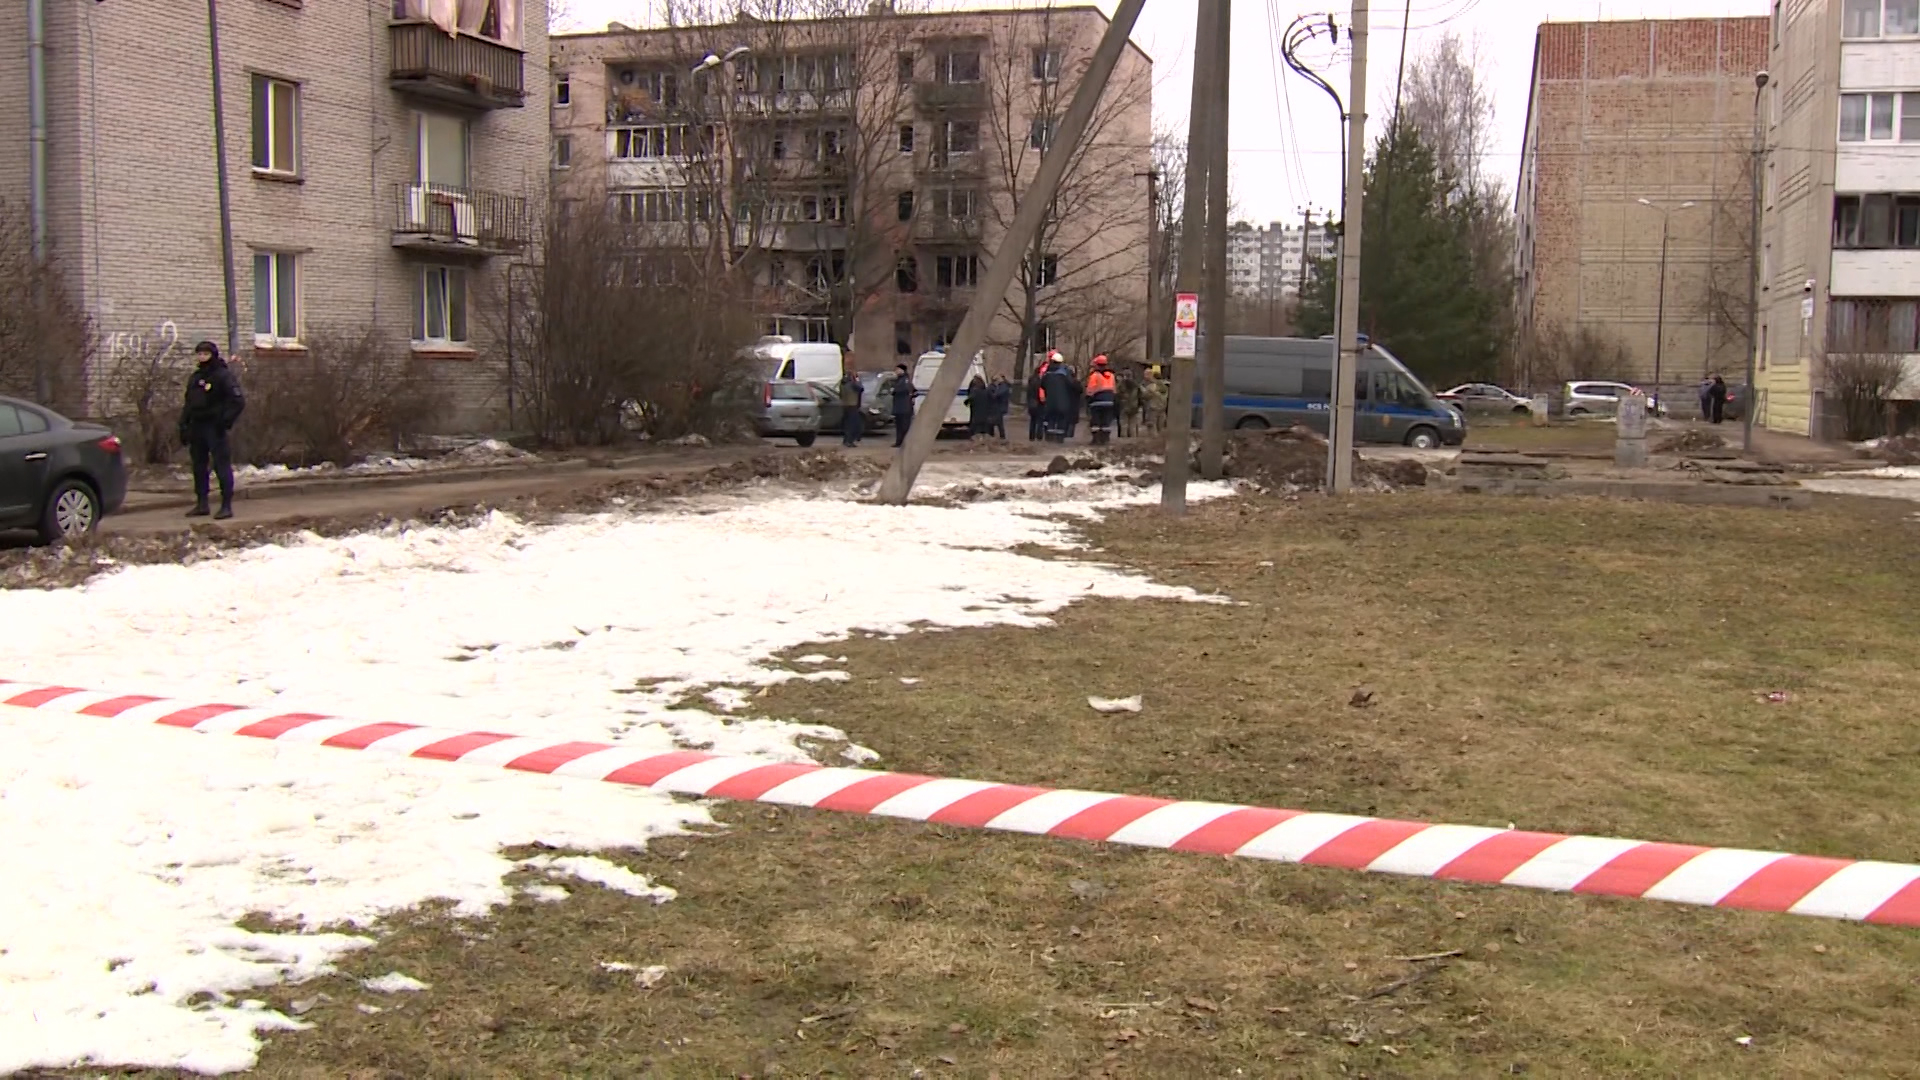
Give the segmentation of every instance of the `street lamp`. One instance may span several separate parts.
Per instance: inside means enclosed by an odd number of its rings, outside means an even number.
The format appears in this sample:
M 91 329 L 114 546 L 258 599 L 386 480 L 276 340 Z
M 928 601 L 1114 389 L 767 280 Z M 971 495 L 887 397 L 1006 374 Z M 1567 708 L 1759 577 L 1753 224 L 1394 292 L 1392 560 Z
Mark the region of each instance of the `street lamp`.
M 1664 339 L 1665 288 L 1670 230 L 1670 216 L 1673 211 L 1692 208 L 1697 204 L 1689 200 L 1670 208 L 1663 207 L 1646 198 L 1638 198 L 1636 202 L 1662 213 L 1662 231 L 1656 325 L 1656 349 L 1653 378 L 1656 412 L 1660 402 Z

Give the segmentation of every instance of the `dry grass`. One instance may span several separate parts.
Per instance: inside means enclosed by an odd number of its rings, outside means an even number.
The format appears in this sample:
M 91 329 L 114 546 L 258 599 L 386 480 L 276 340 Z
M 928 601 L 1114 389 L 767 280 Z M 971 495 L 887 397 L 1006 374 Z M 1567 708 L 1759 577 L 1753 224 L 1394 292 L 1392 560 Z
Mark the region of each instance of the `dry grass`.
M 955 1077 L 1902 1076 L 1913 1073 L 1920 939 L 1908 932 L 1819 921 L 1396 879 L 735 806 L 726 835 L 663 843 L 619 858 L 681 891 L 662 907 L 584 886 L 561 905 L 518 904 L 474 926 L 427 915 L 404 921 L 378 949 L 350 960 L 352 976 L 402 970 L 435 986 L 373 1017 L 344 979 L 272 992 L 277 1004 L 327 991 L 315 1032 L 275 1037 L 258 1072 L 266 1077 L 719 1076 Z M 1920 699 L 1920 598 L 1913 526 L 1872 508 L 1789 513 L 1574 501 L 1477 500 L 1422 494 L 1337 502 L 1211 504 L 1177 526 L 1141 513 L 1094 527 L 1099 546 L 1160 578 L 1232 594 L 1240 607 L 1097 602 L 1074 607 L 1049 631 L 975 631 L 843 644 L 853 682 L 786 686 L 759 703 L 775 714 L 834 722 L 905 770 L 1278 806 L 1917 860 L 1913 702 Z M 1145 691 L 1144 715 L 1100 717 L 1084 699 Z M 669 977 L 649 991 L 599 962 L 667 965 Z M 1362 685 L 1378 704 L 1349 706 Z

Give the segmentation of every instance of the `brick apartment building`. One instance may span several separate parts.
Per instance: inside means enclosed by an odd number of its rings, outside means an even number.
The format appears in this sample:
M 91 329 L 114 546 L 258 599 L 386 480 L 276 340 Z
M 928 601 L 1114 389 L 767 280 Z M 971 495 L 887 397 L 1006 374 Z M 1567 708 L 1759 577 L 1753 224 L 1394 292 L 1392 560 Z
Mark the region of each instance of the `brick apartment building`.
M 615 24 L 602 33 L 555 36 L 552 47 L 555 196 L 585 206 L 602 202 L 641 260 L 660 266 L 677 250 L 723 248 L 752 275 L 764 331 L 846 344 L 862 370 L 882 369 L 951 340 L 1109 21 L 1093 6 L 902 15 L 879 3 L 865 16 L 636 30 Z M 1151 60 L 1131 46 L 1124 53 L 1034 251 L 996 312 L 989 332 L 988 365 L 999 372 L 1020 370 L 1024 326 L 1035 328 L 1027 350 L 1144 355 L 1151 119 Z
M 1769 428 L 1830 438 L 1844 435 L 1843 412 L 1832 400 L 1835 368 L 1851 354 L 1903 357 L 1907 379 L 1894 392 L 1912 422 L 1912 402 L 1920 397 L 1920 0 L 1790 0 L 1774 6 L 1769 84 L 1766 90 L 1766 151 L 1759 372 L 1760 418 Z
M 1521 369 L 1519 380 L 1540 386 L 1571 375 L 1625 380 L 1649 386 L 1659 377 L 1676 409 L 1695 399 L 1689 388 L 1708 371 L 1722 372 L 1732 384 L 1743 378 L 1747 353 L 1747 285 L 1751 273 L 1754 77 L 1767 63 L 1768 19 L 1755 17 L 1543 24 L 1538 31 L 1516 197 L 1516 269 L 1522 342 L 1556 328 L 1590 327 L 1616 339 L 1632 356 L 1626 370 L 1565 372 Z M 1664 305 L 1661 274 L 1663 227 L 1666 235 Z
M 428 20 L 426 0 L 227 0 L 218 10 L 241 358 L 252 366 L 297 352 L 317 328 L 378 326 L 436 364 L 458 407 L 451 423 L 474 428 L 495 422 L 503 402 L 502 369 L 487 337 L 486 305 L 512 255 L 530 243 L 548 179 L 546 4 L 537 0 L 460 0 L 433 7 L 447 27 Z M 203 9 L 140 2 L 45 0 L 47 219 L 51 253 L 102 336 L 78 409 L 103 414 L 112 365 L 155 351 L 183 361 L 195 340 L 227 341 L 207 24 Z M 12 209 L 25 213 L 30 194 L 26 4 L 0 6 L 0 34 L 16 48 L 0 74 L 0 194 Z

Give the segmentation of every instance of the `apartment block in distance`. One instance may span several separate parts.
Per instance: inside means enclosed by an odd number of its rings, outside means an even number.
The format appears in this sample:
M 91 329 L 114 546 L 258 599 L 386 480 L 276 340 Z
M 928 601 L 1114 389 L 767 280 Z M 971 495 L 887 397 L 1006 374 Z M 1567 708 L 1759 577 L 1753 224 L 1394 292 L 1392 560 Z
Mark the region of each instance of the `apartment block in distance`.
M 906 15 L 878 2 L 861 15 L 829 19 L 761 21 L 744 14 L 728 23 L 555 36 L 552 48 L 556 196 L 581 206 L 602 205 L 631 248 L 639 288 L 672 271 L 677 252 L 711 260 L 717 252 L 752 276 L 763 331 L 845 344 L 863 370 L 885 368 L 951 341 L 1059 123 L 1109 20 L 1090 5 Z M 1125 50 L 1036 244 L 1006 298 L 996 297 L 987 353 L 993 371 L 1015 371 L 1046 349 L 1141 357 L 1145 334 L 1152 77 L 1150 59 L 1132 46 Z
M 1760 365 L 1761 419 L 1769 428 L 1829 438 L 1844 434 L 1843 411 L 1833 399 L 1836 378 L 1855 357 L 1903 357 L 1906 377 L 1893 396 L 1906 402 L 1920 399 L 1920 0 L 1784 0 L 1773 7 L 1766 149 Z
M 1281 222 L 1274 222 L 1260 231 L 1260 298 L 1269 301 L 1297 297 L 1306 280 L 1309 261 L 1332 257 L 1335 251 L 1335 236 L 1326 223 L 1291 225 Z
M 377 327 L 433 364 L 455 405 L 454 425 L 477 429 L 501 418 L 504 385 L 484 308 L 508 262 L 530 244 L 548 180 L 546 4 L 537 0 L 227 0 L 218 9 L 241 361 L 251 367 L 300 353 L 321 329 Z M 99 414 L 113 406 L 102 399 L 113 364 L 156 353 L 183 359 L 198 339 L 227 342 L 208 29 L 204 8 L 148 3 L 46 1 L 47 217 L 51 252 L 102 336 L 79 409 Z M 26 4 L 0 6 L 0 34 L 16 48 L 0 72 L 1 199 L 23 213 L 30 199 Z
M 1748 286 L 1751 271 L 1755 75 L 1767 65 L 1767 19 L 1755 17 L 1543 24 L 1537 32 L 1529 104 L 1516 189 L 1516 266 L 1522 339 L 1586 327 L 1615 339 L 1632 357 L 1622 371 L 1520 371 L 1520 381 L 1545 384 L 1574 375 L 1630 381 L 1643 386 L 1690 387 L 1711 370 L 1739 382 L 1747 358 Z M 1670 392 L 1676 406 L 1694 399 L 1692 392 Z

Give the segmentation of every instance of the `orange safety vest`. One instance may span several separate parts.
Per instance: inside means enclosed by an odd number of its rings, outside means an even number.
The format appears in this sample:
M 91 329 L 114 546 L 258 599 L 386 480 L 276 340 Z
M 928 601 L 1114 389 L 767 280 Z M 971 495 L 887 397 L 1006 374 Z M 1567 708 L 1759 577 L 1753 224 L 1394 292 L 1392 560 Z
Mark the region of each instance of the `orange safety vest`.
M 1115 388 L 1115 378 L 1111 370 L 1096 369 L 1089 376 L 1086 383 L 1086 390 L 1089 395 L 1105 392 L 1113 392 Z

